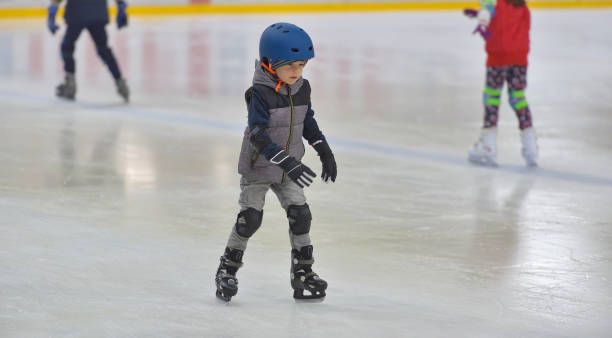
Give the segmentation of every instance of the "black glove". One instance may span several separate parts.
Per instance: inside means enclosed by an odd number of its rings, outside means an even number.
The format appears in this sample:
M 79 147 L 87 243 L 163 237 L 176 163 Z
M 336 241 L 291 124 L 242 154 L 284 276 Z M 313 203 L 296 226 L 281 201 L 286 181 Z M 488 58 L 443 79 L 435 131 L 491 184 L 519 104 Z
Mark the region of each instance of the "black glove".
M 270 159 L 270 162 L 277 165 L 283 169 L 287 174 L 296 184 L 302 188 L 305 186 L 309 186 L 313 181 L 311 177 L 316 177 L 316 174 L 308 167 L 293 157 L 288 154 L 286 150 L 282 150 Z
M 118 1 L 117 4 L 118 11 L 117 12 L 116 21 L 118 29 L 120 29 L 128 25 L 128 17 L 126 11 L 127 7 L 127 4 L 123 1 Z
M 59 27 L 55 22 L 55 18 L 58 11 L 58 5 L 54 4 L 51 4 L 47 9 L 48 16 L 47 20 L 47 24 L 48 28 L 52 34 L 56 34 L 55 33 L 59 28 Z
M 334 156 L 328 144 L 324 139 L 322 141 L 315 142 L 314 147 L 318 154 L 322 163 L 322 172 L 321 177 L 323 181 L 328 182 L 329 178 L 334 183 L 337 175 L 337 167 Z

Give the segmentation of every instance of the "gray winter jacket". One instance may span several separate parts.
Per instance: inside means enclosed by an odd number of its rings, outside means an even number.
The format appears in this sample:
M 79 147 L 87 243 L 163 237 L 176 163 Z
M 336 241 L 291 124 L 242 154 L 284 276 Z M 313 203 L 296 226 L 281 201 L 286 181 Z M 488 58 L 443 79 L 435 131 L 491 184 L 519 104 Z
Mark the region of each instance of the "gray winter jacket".
M 253 114 L 260 114 L 262 119 L 267 123 L 267 132 L 272 142 L 286 150 L 297 160 L 301 160 L 305 152 L 302 136 L 307 137 L 309 141 L 313 142 L 317 139 L 324 139 L 324 138 L 312 116 L 314 112 L 310 109 L 310 86 L 307 80 L 301 78 L 291 86 L 283 85 L 276 91 L 278 82 L 257 64 L 253 80 L 253 86 L 246 92 L 247 105 L 251 104 L 250 98 L 256 90 L 257 97 L 263 99 L 263 112 L 254 112 L 251 106 L 249 110 L 249 126 L 245 129 L 237 171 L 250 182 L 267 183 L 281 183 L 289 179 L 280 167 L 271 163 L 263 153 L 259 153 L 250 141 Z M 304 135 L 304 119 L 308 119 L 308 132 Z

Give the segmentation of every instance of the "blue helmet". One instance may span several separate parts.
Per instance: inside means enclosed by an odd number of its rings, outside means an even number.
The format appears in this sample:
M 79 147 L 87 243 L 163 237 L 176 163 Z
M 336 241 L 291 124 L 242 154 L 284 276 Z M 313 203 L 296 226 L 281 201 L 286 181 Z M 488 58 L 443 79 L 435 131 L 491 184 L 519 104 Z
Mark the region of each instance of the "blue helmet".
M 309 36 L 304 30 L 297 26 L 289 23 L 275 23 L 265 29 L 261 37 L 259 46 L 260 56 L 260 60 L 266 58 L 270 63 L 277 60 L 283 60 L 298 61 L 310 59 L 314 57 L 314 50 L 312 41 Z

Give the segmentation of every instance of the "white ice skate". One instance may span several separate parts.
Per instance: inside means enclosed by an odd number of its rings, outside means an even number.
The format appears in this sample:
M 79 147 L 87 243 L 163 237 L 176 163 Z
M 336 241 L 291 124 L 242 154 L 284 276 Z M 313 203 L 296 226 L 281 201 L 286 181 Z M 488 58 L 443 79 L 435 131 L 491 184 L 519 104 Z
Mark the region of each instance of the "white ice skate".
M 498 165 L 496 159 L 497 155 L 497 151 L 496 138 L 497 132 L 496 128 L 483 128 L 479 140 L 468 150 L 468 160 L 475 164 L 486 166 L 491 166 L 495 167 Z
M 521 149 L 522 155 L 526 162 L 529 167 L 537 167 L 538 152 L 537 137 L 534 128 L 530 127 L 521 131 L 522 151 Z

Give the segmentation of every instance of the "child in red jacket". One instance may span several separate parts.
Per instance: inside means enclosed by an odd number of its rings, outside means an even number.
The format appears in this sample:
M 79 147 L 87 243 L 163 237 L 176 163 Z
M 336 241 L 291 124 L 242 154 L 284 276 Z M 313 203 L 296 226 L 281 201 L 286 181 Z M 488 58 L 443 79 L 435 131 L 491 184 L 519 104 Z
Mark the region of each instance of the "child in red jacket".
M 527 57 L 529 47 L 530 12 L 524 0 L 481 0 L 481 7 L 479 11 L 472 9 L 467 9 L 463 12 L 469 17 L 478 18 L 478 25 L 473 33 L 479 32 L 486 41 L 487 61 L 487 69 L 486 84 L 484 91 L 484 103 L 485 107 L 484 124 L 480 138 L 469 151 L 468 158 L 473 163 L 492 166 L 497 166 L 496 130 L 501 93 L 504 83 L 508 83 L 509 102 L 516 114 L 521 132 L 522 148 L 522 154 L 528 166 L 537 166 L 538 149 L 535 131 L 533 127 L 531 114 L 526 100 L 524 91 L 527 81 Z

